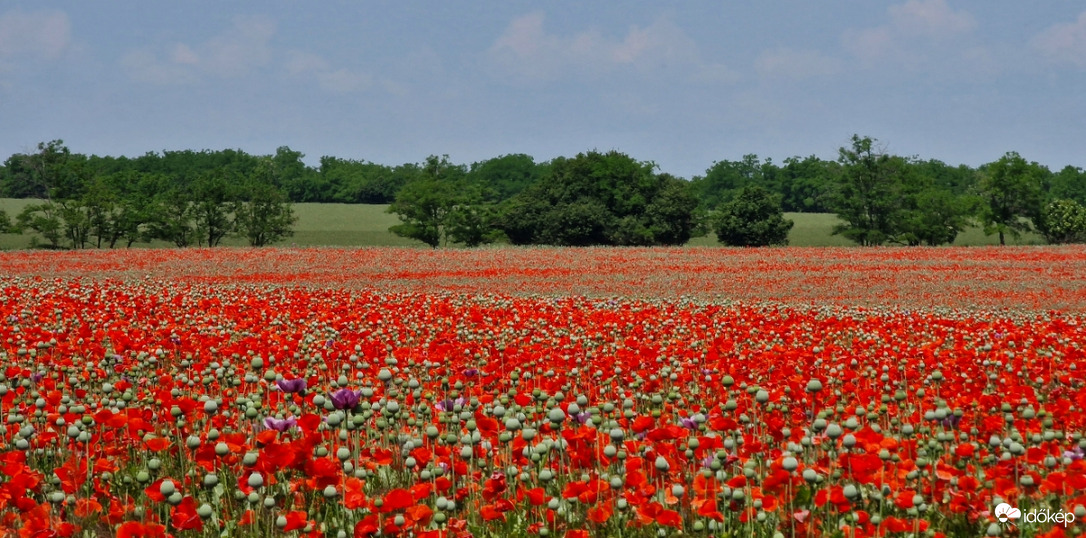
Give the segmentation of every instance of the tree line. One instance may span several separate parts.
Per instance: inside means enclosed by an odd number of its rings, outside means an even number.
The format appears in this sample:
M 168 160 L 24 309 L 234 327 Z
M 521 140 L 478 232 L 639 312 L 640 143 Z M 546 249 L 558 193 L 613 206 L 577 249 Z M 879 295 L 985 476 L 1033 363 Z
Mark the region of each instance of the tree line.
M 246 163 L 240 164 L 241 152 L 206 153 L 205 157 L 216 157 L 199 167 L 182 170 L 150 165 L 157 159 L 147 159 L 139 167 L 124 159 L 89 157 L 73 153 L 59 140 L 39 144 L 35 153 L 11 155 L 0 169 L 0 195 L 11 198 L 35 199 L 13 218 L 0 210 L 0 232 L 34 233 L 34 245 L 49 248 L 112 248 L 160 240 L 179 246 L 217 246 L 226 236 L 240 236 L 253 246 L 268 245 L 292 234 L 292 227 L 296 220 L 288 198 L 282 188 L 276 165 L 270 159 L 245 156 Z
M 468 165 L 450 162 L 448 156 L 430 156 L 422 162 L 394 166 L 323 156 L 316 167 L 304 164 L 302 153 L 281 146 L 274 155 L 256 156 L 237 150 L 151 152 L 136 158 L 87 156 L 70 152 L 60 140 L 39 144 L 36 152 L 12 155 L 0 168 L 0 197 L 41 199 L 15 218 L 0 215 L 0 225 L 14 231 L 36 231 L 51 246 L 113 246 L 160 239 L 179 245 L 216 245 L 226 235 L 240 235 L 256 246 L 288 237 L 294 219 L 290 203 L 316 202 L 386 204 L 402 221 L 390 231 L 435 247 L 453 244 L 474 246 L 495 242 L 565 245 L 679 245 L 701 234 L 715 233 L 720 242 L 731 245 L 785 244 L 791 224 L 783 212 L 836 213 L 843 222 L 833 231 L 861 245 L 935 245 L 951 243 L 965 227 L 978 224 L 1001 241 L 1034 230 L 1053 243 L 1086 241 L 1086 170 L 1068 165 L 1056 173 L 1011 151 L 979 168 L 890 154 L 874 138 L 854 135 L 833 161 L 814 156 L 786 158 L 781 164 L 753 155 L 713 163 L 703 174 L 688 180 L 663 172 L 652 161 L 639 161 L 623 153 L 591 151 L 541 162 L 525 154 L 504 155 Z

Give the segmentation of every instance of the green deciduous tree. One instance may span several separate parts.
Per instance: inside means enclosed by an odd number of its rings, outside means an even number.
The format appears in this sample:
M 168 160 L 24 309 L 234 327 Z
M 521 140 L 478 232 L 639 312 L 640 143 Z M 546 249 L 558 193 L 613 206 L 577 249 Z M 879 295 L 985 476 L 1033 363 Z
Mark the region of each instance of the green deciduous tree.
M 779 197 L 763 187 L 756 185 L 748 185 L 740 190 L 732 200 L 721 205 L 713 220 L 713 228 L 720 242 L 732 246 L 752 247 L 787 244 L 789 232 L 794 225 L 794 221 L 784 219 Z
M 1073 200 L 1067 199 L 1056 199 L 1045 206 L 1037 223 L 1038 230 L 1048 242 L 1053 244 L 1086 242 L 1086 207 Z
M 747 185 L 759 185 L 772 190 L 776 190 L 771 183 L 775 180 L 777 169 L 768 159 L 763 162 L 757 155 L 747 154 L 739 161 L 732 161 L 724 160 L 715 162 L 706 172 L 705 176 L 694 178 L 691 183 L 695 195 L 703 206 L 711 209 L 731 200 Z
M 573 158 L 558 158 L 549 163 L 548 172 L 504 205 L 499 225 L 513 244 L 548 244 L 578 246 L 593 245 L 638 245 L 679 244 L 689 239 L 696 224 L 693 211 L 698 202 L 690 193 L 689 184 L 666 174 L 657 174 L 653 163 L 637 161 L 619 152 L 600 153 L 595 151 L 580 154 Z
M 178 247 L 188 247 L 196 244 L 201 234 L 196 225 L 196 217 L 195 206 L 192 202 L 190 195 L 177 187 L 164 192 L 155 199 L 149 213 L 151 219 L 148 224 L 149 232 L 149 238 L 165 240 Z
M 950 191 L 930 185 L 917 192 L 911 193 L 903 199 L 903 207 L 895 213 L 893 241 L 910 245 L 924 244 L 931 246 L 953 243 L 958 234 L 969 224 L 972 200 L 965 196 L 955 196 Z
M 1038 220 L 1042 206 L 1042 185 L 1049 171 L 1035 162 L 1028 162 L 1016 152 L 1008 152 L 998 160 L 982 167 L 979 188 L 983 202 L 980 213 L 981 220 L 987 234 L 998 234 L 1000 245 L 1005 245 L 1005 234 L 1017 238 L 1024 232 L 1031 231 L 1030 218 Z
M 494 192 L 496 200 L 500 201 L 508 199 L 523 191 L 526 187 L 537 181 L 545 167 L 536 164 L 531 156 L 523 154 L 509 154 L 472 164 L 468 173 L 468 180 L 472 183 L 482 186 Z
M 60 213 L 60 209 L 54 202 L 47 202 L 27 205 L 16 217 L 15 230 L 19 233 L 24 233 L 29 230 L 38 234 L 46 240 L 49 248 L 59 248 L 64 235 L 64 226 Z
M 390 231 L 400 236 L 421 241 L 433 248 L 447 244 L 451 238 L 452 214 L 460 210 L 463 220 L 464 207 L 482 203 L 481 199 L 476 198 L 477 191 L 466 189 L 464 178 L 466 171 L 463 166 L 453 165 L 446 157 L 429 156 L 419 178 L 409 182 L 397 193 L 395 201 L 390 205 L 388 212 L 397 214 L 403 223 L 390 227 Z
M 873 138 L 853 135 L 850 148 L 840 148 L 838 161 L 841 167 L 837 178 L 831 206 L 844 223 L 835 227 L 834 234 L 839 234 L 863 246 L 880 245 L 891 239 L 894 234 L 893 225 L 894 212 L 899 208 L 901 179 L 904 162 L 900 157 L 895 158 L 884 153 Z
M 250 175 L 247 182 L 239 195 L 239 200 L 235 206 L 236 229 L 238 234 L 245 238 L 251 246 L 259 247 L 269 245 L 293 235 L 293 227 L 297 220 L 287 196 L 283 190 L 277 188 L 271 179 L 272 174 L 271 163 L 263 162 Z
M 203 174 L 194 184 L 192 197 L 193 203 L 194 223 L 198 232 L 197 244 L 212 247 L 217 246 L 223 238 L 235 231 L 236 227 L 234 211 L 238 196 L 237 189 L 220 173 L 211 172 Z

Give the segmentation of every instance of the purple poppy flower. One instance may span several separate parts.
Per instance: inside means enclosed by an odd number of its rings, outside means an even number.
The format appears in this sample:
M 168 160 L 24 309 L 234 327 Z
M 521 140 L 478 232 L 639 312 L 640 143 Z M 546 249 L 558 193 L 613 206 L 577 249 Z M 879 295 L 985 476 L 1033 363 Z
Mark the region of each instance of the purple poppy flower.
M 295 379 L 282 379 L 275 382 L 278 389 L 285 393 L 304 393 L 307 387 L 306 380 L 303 378 L 299 378 Z
M 961 416 L 950 414 L 945 417 L 941 422 L 942 425 L 947 428 L 957 428 L 962 418 Z
M 1083 449 L 1079 447 L 1076 447 L 1072 450 L 1063 452 L 1063 457 L 1069 459 L 1073 461 L 1079 461 L 1083 459 L 1086 454 Z
M 456 400 L 448 399 L 438 402 L 435 407 L 438 411 L 449 412 L 454 410 L 455 406 L 459 405 L 463 405 L 465 401 L 463 397 L 456 398 Z
M 590 413 L 586 412 L 578 412 L 573 417 L 579 424 L 583 425 L 587 423 L 591 417 Z
M 31 381 L 35 383 L 39 382 L 44 378 L 44 374 L 40 373 L 33 373 L 31 376 Z
M 684 417 L 680 419 L 681 426 L 687 429 L 694 430 L 698 428 L 697 422 L 692 418 Z
M 338 390 L 330 395 L 330 398 L 334 407 L 341 410 L 346 409 L 353 409 L 359 405 L 360 397 L 358 393 L 349 389 L 344 388 Z
M 263 424 L 269 429 L 280 432 L 284 432 L 297 426 L 297 421 L 293 416 L 286 419 L 277 419 L 273 417 L 266 417 Z
M 471 368 L 463 370 L 462 374 L 464 377 L 471 378 L 475 377 L 479 372 L 479 370 L 474 368 Z

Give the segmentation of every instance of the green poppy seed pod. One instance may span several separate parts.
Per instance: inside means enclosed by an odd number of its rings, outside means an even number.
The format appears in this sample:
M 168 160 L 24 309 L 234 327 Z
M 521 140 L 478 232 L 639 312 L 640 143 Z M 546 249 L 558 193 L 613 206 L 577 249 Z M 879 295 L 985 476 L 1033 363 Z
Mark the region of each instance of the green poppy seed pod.
M 851 484 L 846 484 L 843 489 L 842 492 L 845 497 L 850 500 L 855 500 L 859 495 L 859 490 L 855 485 Z
M 396 515 L 394 519 L 394 525 L 398 527 L 402 527 L 405 523 L 406 521 L 403 515 Z
M 338 492 L 334 485 L 329 485 L 324 488 L 322 493 L 325 498 L 329 499 L 334 498 L 338 496 Z
M 263 487 L 264 483 L 264 479 L 260 473 L 253 472 L 248 478 L 247 482 L 250 487 L 257 488 Z
M 213 514 L 213 508 L 209 504 L 205 503 L 197 508 L 196 512 L 199 517 L 203 520 L 207 520 L 211 518 Z
M 417 465 L 417 460 L 413 457 L 409 457 L 404 460 L 404 463 L 405 467 L 410 468 L 408 469 L 413 468 Z
M 986 534 L 987 536 L 992 537 L 1000 536 L 1002 532 L 1002 529 L 998 523 L 993 522 L 987 527 Z
M 205 413 L 212 413 L 217 412 L 218 408 L 218 404 L 216 400 L 210 399 L 204 403 L 203 409 Z
M 821 391 L 823 388 L 821 381 L 817 379 L 812 379 L 807 383 L 806 390 L 807 392 L 811 392 L 813 393 Z
M 65 493 L 62 491 L 54 491 L 49 494 L 48 498 L 51 503 L 55 504 L 59 504 L 65 501 Z
M 221 457 L 226 455 L 230 453 L 229 445 L 224 442 L 217 442 L 214 448 L 214 451 L 216 455 Z
M 791 472 L 795 471 L 798 467 L 798 460 L 794 457 L 789 456 L 784 458 L 782 462 L 782 468 L 787 471 Z
M 285 515 L 279 515 L 276 519 L 275 524 L 277 528 L 282 529 L 287 525 L 288 521 Z
M 201 444 L 201 440 L 198 436 L 194 435 L 190 435 L 186 440 L 186 446 L 190 449 L 194 449 L 198 448 Z
M 471 459 L 474 453 L 472 446 L 463 446 L 460 451 L 460 455 L 462 459 Z
M 254 452 L 247 452 L 243 457 L 242 462 L 244 466 L 250 467 L 256 464 L 258 457 L 258 453 Z
M 383 382 L 388 382 L 392 377 L 392 373 L 388 369 L 384 368 L 379 371 L 378 375 L 378 379 Z
M 835 440 L 839 438 L 844 434 L 843 430 L 840 425 L 835 423 L 831 423 L 826 429 L 826 434 L 830 439 Z
M 548 419 L 551 423 L 555 424 L 559 424 L 563 422 L 566 418 L 566 414 L 561 408 L 555 407 L 548 412 Z
M 682 497 L 685 491 L 682 485 L 674 484 L 671 489 L 672 495 L 676 497 Z
M 276 503 L 276 499 L 272 496 L 268 496 L 264 498 L 263 503 L 264 507 L 269 509 L 275 507 Z
M 167 479 L 160 483 L 159 492 L 164 496 L 169 496 L 176 492 L 176 487 L 175 483 L 171 480 Z
M 348 448 L 344 447 L 340 447 L 336 452 L 336 457 L 342 462 L 348 460 L 351 456 L 351 452 Z
M 559 499 L 552 497 L 548 502 L 548 508 L 552 510 L 556 510 L 560 507 L 560 503 Z
M 809 483 L 813 483 L 817 481 L 818 477 L 817 472 L 812 469 L 808 468 L 803 471 L 802 476 L 805 481 Z
M 654 466 L 658 471 L 662 472 L 669 471 L 670 465 L 666 459 L 662 456 L 657 456 L 655 460 Z
M 203 483 L 204 487 L 209 488 L 213 488 L 218 485 L 219 481 L 217 475 L 213 473 L 209 473 L 203 477 Z
M 1074 515 L 1079 519 L 1086 518 L 1086 506 L 1080 505 L 1076 505 L 1073 510 Z
M 250 361 L 250 365 L 251 369 L 255 370 L 259 370 L 264 368 L 265 364 L 263 358 L 259 356 L 257 356 Z

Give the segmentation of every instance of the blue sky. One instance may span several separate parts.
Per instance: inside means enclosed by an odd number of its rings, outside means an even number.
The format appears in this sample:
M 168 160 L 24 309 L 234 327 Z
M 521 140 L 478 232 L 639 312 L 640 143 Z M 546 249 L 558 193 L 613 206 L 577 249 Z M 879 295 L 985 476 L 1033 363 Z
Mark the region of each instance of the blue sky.
M 833 158 L 854 132 L 879 138 L 890 152 L 977 166 L 1012 150 L 1051 167 L 1086 166 L 1086 4 L 1080 1 L 833 0 L 553 2 L 379 1 L 356 2 L 218 1 L 166 2 L 135 0 L 110 2 L 0 2 L 0 157 L 33 149 L 38 142 L 60 138 L 75 152 L 132 156 L 160 150 L 237 148 L 266 155 L 284 144 L 304 153 L 312 165 L 322 154 L 389 164 L 421 161 L 429 154 L 448 154 L 454 162 L 468 163 L 508 153 L 526 153 L 542 160 L 592 149 L 622 151 L 684 178 L 703 173 L 715 160 L 737 160 L 749 152 L 780 161 L 792 155 Z

